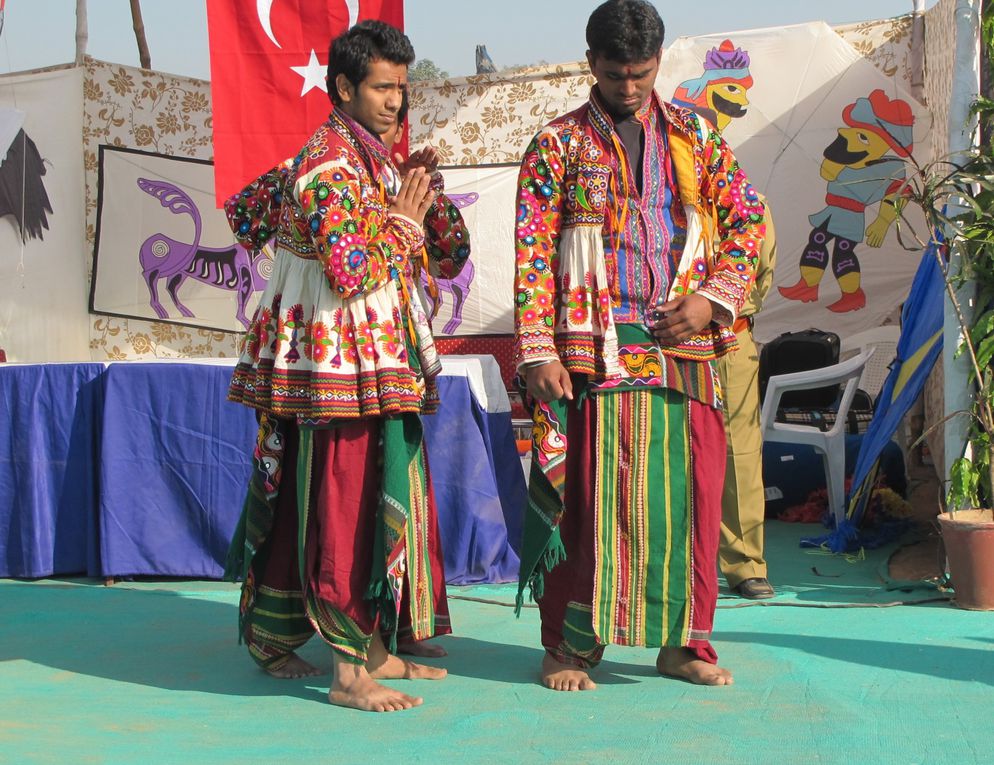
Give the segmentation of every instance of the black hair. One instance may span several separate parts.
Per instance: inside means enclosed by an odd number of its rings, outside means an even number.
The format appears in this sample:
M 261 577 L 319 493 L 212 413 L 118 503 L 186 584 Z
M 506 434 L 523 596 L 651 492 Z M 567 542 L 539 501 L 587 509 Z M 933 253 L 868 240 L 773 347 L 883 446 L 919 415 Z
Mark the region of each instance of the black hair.
M 663 22 L 654 6 L 645 0 L 608 0 L 595 9 L 589 18 L 586 29 L 586 42 L 592 58 L 602 57 L 615 62 L 626 64 L 645 61 L 658 54 L 663 44 L 665 29 Z
M 397 116 L 398 124 L 402 125 L 408 114 L 409 110 L 409 98 L 407 89 L 405 89 L 402 94 L 402 100 Z
M 327 73 L 328 95 L 336 106 L 342 102 L 335 83 L 338 75 L 342 74 L 357 88 L 367 75 L 370 61 L 383 60 L 396 64 L 411 65 L 415 59 L 415 53 L 409 38 L 400 30 L 379 20 L 365 20 L 355 25 L 332 41 L 329 50 Z

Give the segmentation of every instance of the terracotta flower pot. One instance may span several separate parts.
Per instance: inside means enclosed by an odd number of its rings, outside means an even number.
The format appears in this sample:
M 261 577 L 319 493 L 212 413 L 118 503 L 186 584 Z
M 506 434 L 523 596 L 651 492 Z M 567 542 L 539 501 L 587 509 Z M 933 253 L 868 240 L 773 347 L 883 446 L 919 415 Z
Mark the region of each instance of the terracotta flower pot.
M 973 610 L 994 610 L 994 512 L 990 509 L 971 509 L 942 514 L 938 516 L 950 571 L 950 577 L 955 593 L 955 602 L 960 607 Z

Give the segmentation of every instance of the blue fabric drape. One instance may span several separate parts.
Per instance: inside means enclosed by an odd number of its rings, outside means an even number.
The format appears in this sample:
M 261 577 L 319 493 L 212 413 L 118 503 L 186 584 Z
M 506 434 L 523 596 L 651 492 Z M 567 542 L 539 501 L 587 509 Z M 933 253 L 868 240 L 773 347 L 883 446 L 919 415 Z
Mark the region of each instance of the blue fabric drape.
M 0 365 L 0 399 L 3 403 L 0 419 L 0 576 L 31 578 L 70 573 L 100 574 L 96 507 L 98 495 L 97 473 L 104 365 L 93 364 Z
M 30 578 L 61 574 L 117 576 L 148 575 L 220 579 L 227 546 L 242 507 L 257 426 L 253 411 L 225 400 L 231 367 L 205 364 L 128 362 L 115 364 L 0 365 L 0 395 L 6 416 L 0 417 L 0 576 Z M 526 489 L 508 412 L 487 413 L 476 400 L 465 376 L 440 376 L 441 413 L 425 419 L 426 447 L 438 500 L 440 528 L 448 580 L 452 583 L 512 581 L 517 577 L 517 553 Z
M 439 510 L 439 519 L 447 582 L 454 584 L 515 581 L 518 573 L 521 529 L 527 492 L 523 472 L 514 441 L 509 412 L 487 413 L 474 398 L 464 378 L 441 376 L 439 380 L 440 407 L 438 413 L 424 418 L 427 455 Z

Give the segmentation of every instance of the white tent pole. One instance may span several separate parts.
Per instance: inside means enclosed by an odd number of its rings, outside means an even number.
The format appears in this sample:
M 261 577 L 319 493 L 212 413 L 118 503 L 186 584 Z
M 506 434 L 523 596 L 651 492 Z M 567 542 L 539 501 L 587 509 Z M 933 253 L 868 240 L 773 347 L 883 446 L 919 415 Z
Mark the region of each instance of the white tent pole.
M 980 0 L 957 0 L 955 10 L 955 54 L 949 113 L 949 150 L 953 160 L 975 145 L 978 120 L 969 110 L 979 91 L 979 20 Z M 970 409 L 971 393 L 969 378 L 969 363 L 966 355 L 956 360 L 954 356 L 962 338 L 954 307 L 947 295 L 944 307 L 944 336 L 943 359 L 945 416 Z M 964 453 L 968 420 L 966 416 L 957 416 L 944 422 L 944 476 L 948 480 L 953 462 Z M 975 285 L 968 281 L 958 290 L 957 297 L 968 322 L 975 308 Z M 950 270 L 955 274 L 960 266 L 958 248 L 954 244 L 950 249 Z M 949 210 L 951 216 L 956 210 Z
M 75 64 L 78 66 L 82 65 L 86 52 L 88 38 L 87 15 L 87 5 L 86 0 L 76 0 L 76 49 Z

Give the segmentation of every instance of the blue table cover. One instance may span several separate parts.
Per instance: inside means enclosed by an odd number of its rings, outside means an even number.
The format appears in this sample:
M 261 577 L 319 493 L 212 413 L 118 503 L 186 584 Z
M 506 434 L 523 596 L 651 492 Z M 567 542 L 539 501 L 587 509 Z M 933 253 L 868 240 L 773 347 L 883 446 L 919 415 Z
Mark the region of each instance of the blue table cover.
M 103 364 L 0 365 L 0 576 L 32 578 L 68 573 L 100 574 L 96 513 L 99 487 L 96 480 L 101 414 Z
M 106 371 L 103 433 L 101 443 L 99 516 L 102 565 L 105 576 L 160 575 L 220 579 L 230 538 L 238 520 L 250 472 L 250 454 L 255 440 L 256 422 L 251 410 L 225 400 L 232 368 L 218 365 L 171 363 L 111 364 Z
M 232 368 L 213 364 L 124 362 L 111 364 L 0 365 L 0 391 L 8 417 L 0 418 L 0 576 L 31 577 L 78 573 L 109 576 L 145 575 L 202 578 L 220 578 L 228 543 L 238 518 L 248 480 L 256 429 L 254 412 L 224 400 Z M 447 579 L 451 584 L 514 580 L 526 489 L 513 438 L 509 412 L 486 412 L 477 401 L 465 376 L 440 376 L 442 404 L 439 414 L 425 418 L 426 447 L 438 504 Z
M 447 582 L 454 584 L 514 581 L 518 575 L 520 542 L 526 496 L 526 486 L 514 439 L 509 412 L 488 413 L 476 401 L 465 378 L 441 376 L 438 383 L 441 403 L 437 414 L 424 417 L 426 449 L 432 481 L 439 510 L 439 520 Z

